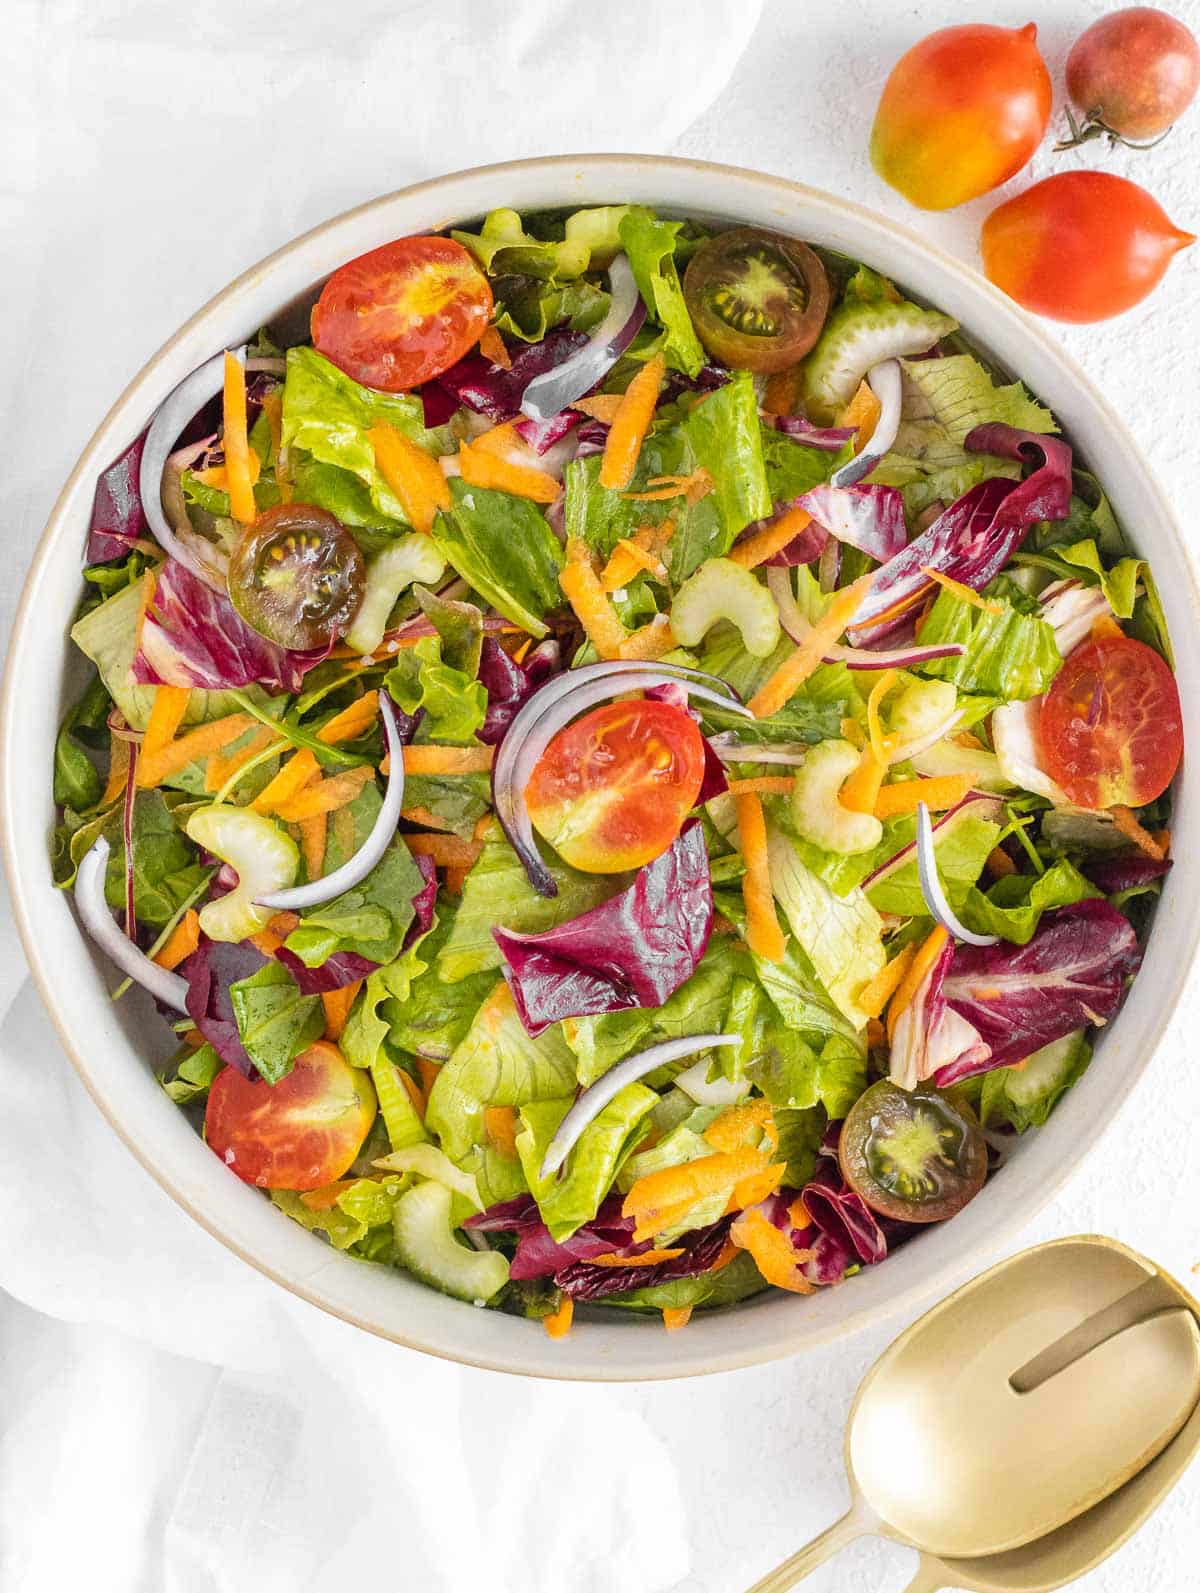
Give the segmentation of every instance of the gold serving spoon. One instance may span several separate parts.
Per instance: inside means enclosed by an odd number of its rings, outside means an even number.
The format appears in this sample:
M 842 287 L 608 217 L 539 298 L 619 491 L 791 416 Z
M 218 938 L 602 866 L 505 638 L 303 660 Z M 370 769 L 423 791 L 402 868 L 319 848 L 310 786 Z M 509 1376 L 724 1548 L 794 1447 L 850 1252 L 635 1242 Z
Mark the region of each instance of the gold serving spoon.
M 750 1593 L 784 1593 L 852 1539 L 869 1533 L 919 1549 L 922 1563 L 908 1593 L 955 1587 L 989 1593 L 1039 1593 L 1076 1578 L 1111 1553 L 1144 1521 L 1174 1484 L 1200 1444 L 1200 1308 L 1180 1286 L 1139 1254 L 1105 1237 L 1081 1237 L 1048 1243 L 1010 1258 L 963 1287 L 908 1329 L 871 1368 L 855 1396 L 846 1434 L 846 1462 L 854 1499 L 848 1515 L 756 1584 Z

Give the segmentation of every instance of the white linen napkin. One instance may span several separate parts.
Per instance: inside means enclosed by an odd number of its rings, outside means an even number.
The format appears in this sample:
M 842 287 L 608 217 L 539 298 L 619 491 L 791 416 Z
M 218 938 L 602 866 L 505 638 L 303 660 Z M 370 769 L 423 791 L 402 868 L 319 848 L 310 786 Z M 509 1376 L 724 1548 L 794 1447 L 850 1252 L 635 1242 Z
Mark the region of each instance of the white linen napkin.
M 544 1388 L 451 1367 L 369 1339 L 290 1297 L 224 1250 L 173 1204 L 111 1134 L 71 1070 L 29 983 L 5 896 L 0 901 L 0 1288 L 0 1410 L 0 1584 L 29 1593 L 48 1593 L 86 1574 L 92 1592 L 293 1593 L 315 1586 L 394 1585 L 430 1593 L 485 1586 L 497 1593 L 666 1591 L 687 1572 L 686 1523 L 670 1458 L 620 1391 Z M 21 377 L 1 393 L 9 579 L 0 588 L 0 636 L 7 637 L 23 567 L 70 462 L 115 393 L 167 334 L 228 278 L 297 232 L 379 192 L 465 166 L 540 153 L 666 149 L 719 94 L 759 19 L 760 0 L 610 0 L 591 6 L 546 0 L 364 0 L 334 8 L 320 0 L 214 0 L 183 8 L 139 0 L 18 0 L 0 142 L 13 158 L 0 173 L 3 300 L 23 313 L 0 317 L 0 362 Z

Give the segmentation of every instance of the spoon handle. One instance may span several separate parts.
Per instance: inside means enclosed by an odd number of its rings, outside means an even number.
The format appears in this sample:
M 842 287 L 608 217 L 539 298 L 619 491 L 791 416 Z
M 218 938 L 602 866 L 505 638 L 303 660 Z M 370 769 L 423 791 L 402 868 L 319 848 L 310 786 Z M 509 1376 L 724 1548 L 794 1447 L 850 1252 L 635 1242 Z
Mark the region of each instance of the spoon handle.
M 845 1546 L 871 1529 L 871 1522 L 864 1521 L 858 1509 L 852 1508 L 847 1514 L 753 1585 L 746 1593 L 785 1593 Z
M 922 1553 L 914 1576 L 902 1593 L 939 1593 L 943 1590 L 951 1589 L 956 1585 L 943 1580 L 947 1569 L 940 1561 Z

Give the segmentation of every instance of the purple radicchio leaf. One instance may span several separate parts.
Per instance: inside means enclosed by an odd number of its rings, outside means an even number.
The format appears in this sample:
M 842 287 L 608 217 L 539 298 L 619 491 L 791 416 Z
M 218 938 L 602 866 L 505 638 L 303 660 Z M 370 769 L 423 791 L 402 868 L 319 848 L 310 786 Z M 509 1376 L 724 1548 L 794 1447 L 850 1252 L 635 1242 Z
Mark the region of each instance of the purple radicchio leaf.
M 545 453 L 577 426 L 581 425 L 585 417 L 580 411 L 567 409 L 545 421 L 524 417 L 515 423 L 514 428 L 517 435 L 540 455 Z
M 577 435 L 576 459 L 581 459 L 602 453 L 605 448 L 609 429 L 608 424 L 595 419 L 589 419 L 580 426 Z
M 491 932 L 506 961 L 505 975 L 524 1026 L 533 1037 L 560 1019 L 659 1006 L 694 973 L 710 937 L 713 914 L 711 881 L 702 825 L 692 819 L 665 853 L 640 869 L 632 885 L 600 906 L 550 930 L 527 935 L 497 927 Z
M 615 1194 L 606 1198 L 593 1219 L 564 1240 L 555 1242 L 542 1220 L 537 1205 L 531 1196 L 523 1195 L 496 1205 L 467 1219 L 463 1227 L 479 1233 L 500 1232 L 515 1235 L 518 1243 L 510 1266 L 510 1277 L 515 1281 L 525 1281 L 554 1275 L 572 1264 L 631 1246 L 634 1221 L 621 1214 L 622 1197 Z
M 202 936 L 199 946 L 180 966 L 178 972 L 187 982 L 186 1008 L 195 1027 L 221 1058 L 248 1078 L 257 1079 L 259 1074 L 242 1045 L 229 993 L 231 984 L 252 976 L 267 962 L 266 956 L 248 942 L 217 942 Z
M 275 958 L 288 969 L 293 976 L 302 995 L 308 996 L 329 993 L 366 978 L 381 965 L 356 953 L 341 951 L 332 953 L 320 967 L 310 968 L 294 953 L 282 945 L 275 953 Z
M 830 533 L 813 519 L 793 539 L 763 562 L 767 565 L 773 565 L 789 567 L 812 563 L 821 557 L 830 540 Z M 800 497 L 779 502 L 770 515 L 747 525 L 735 540 L 735 546 L 774 525 L 800 504 Z
M 765 418 L 769 425 L 800 443 L 829 452 L 839 452 L 856 433 L 856 427 L 820 427 L 802 416 L 773 415 Z
M 1171 859 L 1156 859 L 1142 853 L 1132 853 L 1127 855 L 1107 855 L 1090 858 L 1081 864 L 1081 872 L 1100 890 L 1109 895 L 1146 885 L 1165 876 L 1172 866 Z
M 940 1088 L 976 1073 L 1011 1064 L 1084 1026 L 1107 1023 L 1117 1012 L 1142 956 L 1131 923 L 1107 901 L 1096 898 L 1045 913 L 1033 938 L 1024 947 L 1002 942 L 986 947 L 958 946 L 942 990 L 949 1006 L 975 1028 L 992 1050 L 983 1064 L 943 1067 L 933 1077 Z
M 982 1069 L 991 1057 L 991 1048 L 967 1020 L 947 1004 L 943 988 L 954 957 L 954 943 L 949 937 L 896 1023 L 890 1046 L 889 1075 L 892 1081 L 907 1091 L 950 1068 L 960 1077 Z
M 659 399 L 659 407 L 674 402 L 683 392 L 711 392 L 725 385 L 731 379 L 731 373 L 727 368 L 709 361 L 692 377 L 678 371 L 669 372 Z
M 705 763 L 701 787 L 696 804 L 700 808 L 714 798 L 725 793 L 728 789 L 728 780 L 724 764 L 707 739 L 703 737 Z
M 1041 520 L 1065 518 L 1069 511 L 1071 483 L 1071 449 L 1066 443 L 997 424 L 974 429 L 966 438 L 966 447 L 1036 463 L 1032 474 L 1019 483 L 1000 477 L 984 479 L 944 510 L 925 531 L 879 569 L 847 634 L 854 646 L 872 645 L 911 624 L 915 610 L 929 594 L 934 584 L 923 571 L 929 567 L 978 591 L 998 575 L 1023 542 L 1030 527 Z
M 450 394 L 456 403 L 496 421 L 504 420 L 518 413 L 525 388 L 533 378 L 559 365 L 588 342 L 587 334 L 561 327 L 551 330 L 541 342 L 523 345 L 512 353 L 510 369 L 494 364 L 478 353 L 470 353 L 436 378 L 437 385 Z
M 822 1160 L 812 1180 L 802 1191 L 803 1203 L 813 1222 L 809 1228 L 793 1232 L 793 1243 L 814 1253 L 803 1269 L 810 1282 L 827 1287 L 842 1281 L 849 1266 L 879 1264 L 917 1231 L 917 1226 L 878 1216 L 845 1182 L 835 1160 Z M 840 1133 L 840 1123 L 829 1125 L 835 1136 Z
M 672 1248 L 682 1249 L 682 1255 L 642 1267 L 595 1266 L 586 1260 L 575 1261 L 555 1273 L 554 1282 L 565 1294 L 577 1301 L 593 1301 L 609 1296 L 702 1274 L 710 1270 L 723 1251 L 733 1219 L 730 1215 L 706 1227 L 686 1233 L 672 1243 Z M 628 1256 L 636 1256 L 638 1247 L 629 1245 L 618 1252 Z
M 907 544 L 907 532 L 902 493 L 895 487 L 862 483 L 838 488 L 826 483 L 809 490 L 795 500 L 796 506 L 808 512 L 816 523 L 839 541 L 854 547 L 880 563 L 884 563 L 898 554 Z
M 413 859 L 424 880 L 422 887 L 413 897 L 414 918 L 407 931 L 401 949 L 406 949 L 432 928 L 438 887 L 435 865 L 431 857 L 417 854 Z
M 228 599 L 205 584 L 176 560 L 169 560 L 162 566 L 143 624 L 139 648 L 132 665 L 132 677 L 140 684 L 165 684 L 215 690 L 258 684 L 287 692 L 298 691 L 305 672 L 324 659 L 332 647 L 308 652 L 289 651 L 272 644 L 243 622 Z
M 435 379 L 425 383 L 418 390 L 422 402 L 424 426 L 428 429 L 434 429 L 447 423 L 457 412 L 460 406 L 457 397 Z
M 552 640 L 541 643 L 529 653 L 523 663 L 517 664 L 493 638 L 485 636 L 482 642 L 478 677 L 487 690 L 488 700 L 485 720 L 478 737 L 487 745 L 497 745 L 503 738 L 514 717 L 526 700 L 560 668 L 561 660 L 559 645 Z
M 135 540 L 149 535 L 139 490 L 139 473 L 146 436 L 144 431 L 97 479 L 91 513 L 86 551 L 86 563 L 91 564 L 103 563 L 125 558 Z

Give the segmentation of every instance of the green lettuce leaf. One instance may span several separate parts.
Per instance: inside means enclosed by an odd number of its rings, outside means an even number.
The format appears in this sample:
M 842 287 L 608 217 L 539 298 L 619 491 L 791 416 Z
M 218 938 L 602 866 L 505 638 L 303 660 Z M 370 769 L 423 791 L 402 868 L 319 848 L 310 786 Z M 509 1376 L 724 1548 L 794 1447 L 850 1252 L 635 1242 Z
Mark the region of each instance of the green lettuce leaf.
M 1040 875 L 1015 874 L 999 878 L 985 893 L 973 885 L 964 893 L 960 909 L 966 926 L 981 934 L 993 934 L 1017 944 L 1025 945 L 1036 931 L 1042 912 L 1103 895 L 1065 858 L 1061 858 Z
M 394 1202 L 409 1180 L 392 1176 L 381 1179 L 360 1178 L 339 1191 L 332 1207 L 314 1210 L 295 1191 L 271 1190 L 271 1199 L 277 1207 L 308 1230 L 324 1234 L 336 1250 L 347 1250 L 364 1242 L 371 1230 L 385 1230 L 390 1242 Z
M 683 1121 L 678 1123 L 649 1148 L 632 1154 L 621 1168 L 617 1178 L 618 1187 L 625 1193 L 641 1178 L 655 1172 L 712 1155 L 715 1149 L 703 1136 L 704 1131 L 721 1112 L 722 1107 L 694 1107 Z
M 963 353 L 937 359 L 901 360 L 905 391 L 903 411 L 905 422 L 929 418 L 939 423 L 951 440 L 960 446 L 973 428 L 987 422 L 1001 422 L 1033 433 L 1051 433 L 1059 430 L 1051 412 L 1031 398 L 1020 382 L 997 387 L 985 367 L 971 355 Z M 900 439 L 896 440 L 898 450 L 904 451 Z
M 535 1039 L 529 1036 L 518 1015 L 506 983 L 498 981 L 476 1014 L 468 1031 L 440 1071 L 429 1096 L 426 1123 L 453 1161 L 465 1156 L 484 1139 L 483 1112 L 488 1105 L 524 1106 L 531 1102 L 561 1098 L 570 1094 L 575 1086 L 574 1058 L 555 1026 Z
M 693 377 L 705 363 L 705 352 L 694 331 L 683 293 L 675 260 L 678 236 L 684 224 L 661 220 L 644 207 L 629 207 L 619 225 L 619 237 L 633 271 L 639 292 L 649 314 L 663 329 L 662 352 L 667 365 Z
M 1055 553 L 1073 570 L 1095 578 L 1090 584 L 1099 584 L 1116 617 L 1123 620 L 1131 618 L 1134 612 L 1138 582 L 1144 568 L 1144 560 L 1132 557 L 1123 557 L 1110 567 L 1104 567 L 1095 538 L 1091 538 L 1057 548 Z
M 537 1202 L 542 1219 L 556 1241 L 564 1240 L 593 1217 L 610 1189 L 625 1158 L 645 1134 L 647 1116 L 659 1102 L 656 1093 L 638 1082 L 625 1086 L 589 1124 L 570 1153 L 561 1175 L 540 1178 L 540 1166 L 552 1138 L 573 1102 L 573 1095 L 557 1100 L 529 1102 L 520 1108 L 521 1129 L 517 1136 L 517 1148 L 526 1181 Z
M 713 551 L 723 556 L 737 535 L 750 523 L 771 514 L 774 505 L 764 457 L 763 434 L 752 377 L 748 371 L 736 371 L 730 380 L 693 406 L 681 426 L 698 466 L 708 471 L 715 484 L 714 494 L 723 526 L 723 545 Z M 673 557 L 673 574 L 677 580 L 690 571 L 677 569 Z
M 390 999 L 384 1001 L 380 1011 L 388 1030 L 389 1044 L 398 1051 L 412 1053 L 430 1060 L 446 1061 L 466 1035 L 480 1007 L 494 987 L 495 975 L 489 971 L 470 975 L 450 984 L 441 977 L 438 955 L 453 931 L 456 908 L 452 900 L 444 899 L 439 902 L 434 927 L 414 948 L 410 948 L 399 961 L 410 959 L 411 982 L 405 990 L 389 990 Z
M 813 1043 L 775 1017 L 764 1026 L 758 1054 L 747 1072 L 774 1109 L 803 1110 L 822 1105 L 831 1119 L 842 1118 L 866 1088 L 866 1052 L 862 1045 L 844 1035 L 810 1036 Z
M 428 966 L 419 953 L 423 942 L 416 943 L 390 963 L 369 975 L 350 1015 L 340 1042 L 341 1050 L 351 1065 L 369 1069 L 392 1151 L 428 1140 L 428 1134 L 399 1075 L 399 1068 L 389 1054 L 389 1024 L 383 1010 L 390 1003 L 407 1004 L 413 983 Z
M 812 744 L 839 736 L 842 717 L 860 717 L 864 703 L 851 672 L 842 664 L 820 666 L 783 708 L 769 718 L 751 720 L 707 702 L 698 705 L 706 732 L 732 731 L 740 742 L 759 743 L 802 741 Z M 795 644 L 784 636 L 766 659 L 755 659 L 745 649 L 739 633 L 729 627 L 713 627 L 699 655 L 699 666 L 727 682 L 747 702 L 787 656 L 794 651 Z
M 382 964 L 391 962 L 397 956 L 414 915 L 413 898 L 424 887 L 424 879 L 402 839 L 394 838 L 380 861 L 360 884 L 319 906 L 302 911 L 300 924 L 287 938 L 285 945 L 310 968 L 321 967 L 335 952 L 351 952 Z
M 453 229 L 450 236 L 470 251 L 489 275 L 519 274 L 553 282 L 560 282 L 579 277 L 589 268 L 591 248 L 579 239 L 545 240 L 526 233 L 519 213 L 511 209 L 499 208 L 487 213 L 478 234 Z
M 88 687 L 63 719 L 55 744 L 53 784 L 53 799 L 57 805 L 80 812 L 94 806 L 101 798 L 105 784 L 85 749 L 85 745 L 101 747 L 107 745 L 108 739 L 105 723 L 111 700 L 98 674 L 94 670 Z
M 769 495 L 774 506 L 801 495 L 827 480 L 849 454 L 849 447 L 836 454 L 799 443 L 784 433 L 764 425 L 761 429 L 761 445 Z
M 960 907 L 967 889 L 975 884 L 983 870 L 987 857 L 997 844 L 1001 833 L 1000 824 L 967 812 L 934 830 L 935 850 L 939 874 L 952 906 Z M 929 913 L 920 886 L 915 855 L 904 865 L 866 890 L 867 898 L 878 911 L 909 917 L 925 917 Z M 915 839 L 916 819 L 909 815 L 886 822 L 875 865 L 881 864 Z
M 487 688 L 474 676 L 443 662 L 441 637 L 422 637 L 415 645 L 400 652 L 384 683 L 390 696 L 406 714 L 412 715 L 423 709 L 426 716 L 420 727 L 420 739 L 471 744 L 487 716 Z M 411 807 L 411 793 L 405 793 Z
M 348 470 L 319 461 L 297 447 L 289 451 L 289 468 L 296 500 L 312 504 L 325 509 L 353 531 L 366 552 L 375 552 L 392 539 L 409 531 L 408 523 L 401 516 L 377 506 L 367 485 Z
M 787 1026 L 811 1039 L 837 1034 L 856 1041 L 859 1025 L 844 1015 L 819 981 L 809 958 L 794 936 L 788 936 L 782 961 L 774 963 L 753 953 L 747 953 L 757 979 Z M 714 907 L 745 936 L 745 910 L 741 895 L 726 891 L 714 892 Z
M 707 1309 L 730 1305 L 761 1292 L 769 1286 L 762 1277 L 748 1252 L 741 1250 L 730 1263 L 717 1271 L 606 1296 L 604 1302 L 605 1306 L 621 1306 L 640 1311 L 656 1311 L 689 1307 Z
M 137 791 L 132 818 L 134 906 L 139 923 L 158 929 L 169 923 L 209 873 L 198 861 L 196 850 L 179 829 L 159 790 Z M 111 850 L 105 877 L 105 893 L 108 904 L 115 911 L 125 907 L 125 860 L 121 806 L 120 802 L 89 829 L 88 847 L 101 832 L 108 839 Z
M 222 1059 L 211 1045 L 206 1042 L 195 1050 L 185 1047 L 177 1056 L 172 1066 L 159 1076 L 163 1089 L 176 1105 L 183 1106 L 206 1096 L 213 1081 L 225 1065 Z
M 983 1076 L 979 1115 L 984 1126 L 995 1127 L 1006 1123 L 1018 1132 L 1044 1124 L 1059 1099 L 1083 1075 L 1091 1059 L 1092 1048 L 1083 1029 L 1038 1050 L 1020 1064 L 992 1070 Z
M 500 966 L 503 959 L 490 931 L 496 926 L 527 933 L 543 931 L 580 915 L 628 886 L 628 877 L 581 874 L 543 848 L 543 858 L 558 888 L 555 898 L 540 897 L 529 883 L 522 864 L 497 825 L 492 827 L 485 841 L 484 848 L 466 878 L 458 911 L 448 938 L 438 957 L 440 976 L 451 982 Z
M 320 996 L 302 996 L 293 975 L 279 961 L 269 960 L 253 975 L 229 986 L 230 1000 L 242 1045 L 260 1074 L 270 1084 L 275 1084 L 289 1072 L 296 1056 L 322 1036 L 325 1020 Z
M 961 643 L 966 648 L 962 656 L 939 659 L 917 666 L 918 673 L 950 681 L 966 691 L 996 696 L 1008 700 L 1021 700 L 1043 694 L 1063 663 L 1050 625 L 1036 615 L 1022 613 L 1001 598 L 991 600 L 1004 603 L 1002 613 L 990 613 L 965 602 L 943 588 L 916 633 L 919 645 L 947 642 Z
M 782 1182 L 792 1188 L 800 1188 L 812 1178 L 827 1121 L 826 1113 L 819 1108 L 800 1110 L 775 1108 L 772 1115 L 779 1137 L 777 1159 L 786 1161 L 788 1167 Z
M 543 616 L 563 603 L 557 579 L 563 563 L 562 549 L 542 514 L 532 502 L 500 491 L 471 486 L 456 477 L 449 482 L 453 503 L 451 511 L 438 514 L 433 530 L 434 541 L 445 559 L 474 590 L 504 616 L 539 638 L 548 634 Z
M 531 275 L 509 275 L 492 279 L 496 307 L 493 324 L 499 332 L 525 342 L 540 342 L 552 328 L 566 324 L 576 331 L 590 331 L 602 321 L 608 310 L 611 297 L 603 289 L 583 278 L 557 284 Z
M 490 810 L 490 782 L 487 773 L 462 775 L 434 776 L 406 776 L 405 805 L 408 810 L 425 809 L 450 831 L 464 839 L 472 838 L 478 820 Z

